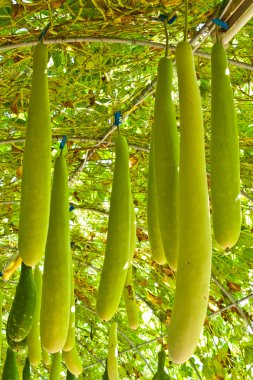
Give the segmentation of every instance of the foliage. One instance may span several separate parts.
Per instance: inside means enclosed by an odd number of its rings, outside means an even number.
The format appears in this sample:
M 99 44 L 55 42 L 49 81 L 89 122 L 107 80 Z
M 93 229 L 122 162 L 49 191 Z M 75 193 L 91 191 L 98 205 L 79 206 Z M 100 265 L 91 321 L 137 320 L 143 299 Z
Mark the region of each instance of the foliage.
M 68 138 L 66 155 L 70 178 L 70 201 L 74 208 L 71 214 L 71 240 L 75 280 L 77 345 L 83 362 L 83 379 L 99 379 L 103 376 L 107 355 L 108 323 L 100 321 L 95 312 L 96 297 L 105 248 L 112 174 L 115 159 L 113 137 L 114 112 L 121 110 L 123 116 L 122 131 L 129 141 L 131 183 L 137 220 L 137 243 L 133 263 L 137 298 L 141 313 L 141 324 L 137 331 L 129 330 L 123 301 L 114 320 L 118 322 L 119 358 L 120 379 L 151 379 L 157 368 L 157 354 L 162 346 L 166 349 L 166 335 L 172 309 L 175 286 L 175 273 L 166 265 L 160 266 L 152 260 L 147 232 L 146 205 L 148 153 L 153 115 L 154 98 L 152 83 L 156 76 L 158 60 L 164 55 L 161 46 L 99 42 L 73 41 L 79 37 L 118 38 L 165 43 L 163 23 L 157 21 L 159 14 L 177 15 L 177 21 L 169 26 L 169 39 L 172 46 L 182 39 L 184 29 L 183 0 L 158 1 L 92 0 L 0 1 L 0 112 L 1 126 L 0 149 L 0 199 L 1 207 L 0 240 L 1 249 L 0 264 L 1 270 L 17 251 L 17 240 L 22 158 L 32 71 L 32 44 L 36 41 L 43 29 L 50 23 L 44 42 L 59 38 L 58 42 L 48 44 L 49 58 L 48 70 L 53 138 L 52 157 L 54 162 L 61 137 L 66 134 Z M 238 119 L 241 159 L 241 179 L 243 222 L 240 240 L 230 251 L 222 251 L 213 243 L 213 263 L 208 312 L 200 342 L 191 360 L 179 367 L 166 358 L 166 371 L 172 379 L 249 379 L 253 378 L 252 353 L 252 316 L 253 212 L 253 184 L 252 71 L 231 64 L 230 68 Z M 210 60 L 196 55 L 195 62 L 201 92 L 205 126 L 207 169 L 209 170 L 210 122 Z M 237 35 L 228 46 L 227 53 L 230 59 L 252 64 L 252 20 Z M 189 39 L 195 36 L 200 26 L 215 14 L 220 1 L 194 0 L 189 7 Z M 3 335 L 19 275 L 18 269 L 8 282 L 3 282 Z M 48 378 L 49 365 L 42 364 L 32 370 L 32 379 Z M 209 37 L 201 44 L 201 51 L 209 54 L 213 37 Z M 178 118 L 178 103 L 177 80 L 175 75 L 173 93 Z M 19 366 L 23 368 L 26 355 L 18 353 Z M 2 363 L 5 357 L 7 343 L 3 338 Z M 67 375 L 63 366 L 62 379 Z

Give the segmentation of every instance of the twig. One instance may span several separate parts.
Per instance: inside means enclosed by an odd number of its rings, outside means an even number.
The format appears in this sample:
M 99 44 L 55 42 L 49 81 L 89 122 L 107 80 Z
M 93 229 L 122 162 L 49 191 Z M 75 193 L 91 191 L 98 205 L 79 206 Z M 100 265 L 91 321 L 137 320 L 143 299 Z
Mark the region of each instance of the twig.
M 62 38 L 46 39 L 43 43 L 50 45 L 54 44 L 73 43 L 80 43 L 91 42 L 98 43 L 96 42 L 105 43 L 112 43 L 129 44 L 143 46 L 154 47 L 160 49 L 165 49 L 165 44 L 161 43 L 151 42 L 153 41 L 147 41 L 132 39 L 115 38 L 105 37 L 77 37 L 73 38 L 69 37 Z M 37 45 L 37 41 L 31 41 L 27 42 L 10 44 L 4 44 L 0 45 L 0 52 L 17 48 L 30 47 Z M 250 70 L 253 70 L 253 65 L 229 59 L 229 64 Z M 208 59 L 212 59 L 211 58 L 210 54 L 198 51 L 193 52 L 197 56 Z M 170 48 L 173 52 L 175 50 L 175 46 L 170 46 Z
M 210 275 L 212 279 L 215 283 L 227 297 L 231 302 L 233 304 L 231 305 L 236 307 L 239 313 L 247 325 L 251 333 L 253 333 L 253 327 L 251 323 L 248 319 L 244 312 L 238 304 L 236 300 L 234 298 L 223 286 L 216 278 L 214 275 Z

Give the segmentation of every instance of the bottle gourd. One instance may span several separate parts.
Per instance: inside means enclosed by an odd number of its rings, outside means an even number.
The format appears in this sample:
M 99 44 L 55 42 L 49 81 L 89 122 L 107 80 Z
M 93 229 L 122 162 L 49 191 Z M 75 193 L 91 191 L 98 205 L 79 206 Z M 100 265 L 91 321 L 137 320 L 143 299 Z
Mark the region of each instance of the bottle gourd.
M 40 43 L 35 46 L 33 56 L 33 66 L 32 85 L 28 113 L 28 121 L 26 133 L 26 138 L 23 161 L 23 171 L 21 189 L 21 195 L 19 225 L 18 242 L 18 246 L 21 257 L 24 263 L 28 266 L 35 266 L 44 254 L 48 228 L 50 202 L 51 182 L 51 132 L 47 74 L 47 64 L 48 58 L 46 46 Z
M 207 177 L 206 172 L 204 142 L 204 133 L 200 95 L 196 77 L 192 49 L 188 42 L 184 41 L 178 44 L 176 48 L 176 64 L 178 77 L 180 114 L 180 129 L 181 133 L 180 144 L 179 195 L 179 250 L 175 297 L 171 320 L 168 333 L 168 349 L 172 360 L 176 363 L 183 363 L 191 357 L 198 342 L 206 314 L 209 292 L 209 287 L 211 271 L 211 231 L 208 198 Z
M 178 179 L 179 149 L 178 136 L 175 111 L 171 93 L 172 93 L 172 80 L 173 72 L 171 60 L 166 56 L 159 60 L 158 68 L 157 85 L 155 98 L 154 121 L 152 134 L 153 142 L 153 151 L 150 157 L 153 161 L 156 201 L 156 205 L 160 231 L 164 252 L 168 263 L 172 269 L 176 270 L 177 266 L 178 246 Z
M 214 236 L 217 242 L 223 249 L 230 248 L 235 245 L 240 235 L 241 223 L 240 179 L 240 168 L 239 147 L 237 123 L 234 102 L 229 73 L 225 48 L 221 42 L 217 42 L 212 46 L 211 59 L 211 147 L 210 151 L 211 173 L 211 189 L 212 211 Z
M 69 327 L 70 308 L 71 296 L 70 267 L 70 257 L 71 253 L 70 246 L 69 208 L 68 172 L 65 157 L 61 155 L 56 158 L 54 170 L 51 201 L 49 227 L 45 253 L 44 268 L 42 286 L 42 295 L 41 304 L 40 323 L 41 341 L 44 348 L 51 353 L 55 353 L 62 350 L 66 341 Z
M 97 302 L 97 312 L 100 318 L 107 321 L 117 312 L 120 300 L 122 295 L 128 268 L 130 264 L 130 244 L 131 222 L 131 195 L 129 169 L 129 159 L 127 142 L 125 136 L 117 135 L 115 142 L 116 156 L 110 205 L 107 240 L 105 255 L 98 291 Z

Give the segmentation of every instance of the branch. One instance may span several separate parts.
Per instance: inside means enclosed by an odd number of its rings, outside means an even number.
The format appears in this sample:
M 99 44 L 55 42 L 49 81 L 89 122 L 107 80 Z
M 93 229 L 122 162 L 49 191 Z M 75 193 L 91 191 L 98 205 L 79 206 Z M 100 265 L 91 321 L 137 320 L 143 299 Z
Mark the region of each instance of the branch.
M 103 43 L 111 43 L 128 44 L 144 46 L 153 47 L 160 49 L 165 49 L 166 45 L 165 44 L 148 41 L 138 40 L 134 39 L 102 37 L 63 37 L 61 38 L 56 38 L 48 39 L 44 40 L 44 43 L 50 45 L 54 44 L 73 43 L 78 43 L 91 42 L 98 43 L 96 42 Z M 34 46 L 39 42 L 35 41 L 31 41 L 27 42 L 10 44 L 4 44 L 0 45 L 0 51 L 10 50 L 16 48 L 30 47 Z M 253 65 L 248 64 L 230 59 L 229 58 L 228 62 L 232 65 L 247 69 L 253 71 Z M 210 60 L 211 58 L 210 54 L 204 53 L 197 50 L 193 53 L 197 56 Z M 175 46 L 170 46 L 170 48 L 173 52 L 175 50 Z

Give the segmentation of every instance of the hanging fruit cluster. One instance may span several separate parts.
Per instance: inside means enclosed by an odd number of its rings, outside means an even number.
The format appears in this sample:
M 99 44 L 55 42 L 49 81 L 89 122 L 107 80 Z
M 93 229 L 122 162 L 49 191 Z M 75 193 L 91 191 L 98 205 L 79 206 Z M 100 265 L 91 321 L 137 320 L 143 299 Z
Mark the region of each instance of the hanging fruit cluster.
M 159 264 L 168 264 L 176 273 L 176 288 L 171 320 L 168 332 L 168 349 L 170 357 L 175 363 L 183 363 L 191 357 L 199 340 L 207 309 L 211 271 L 212 233 L 205 156 L 204 132 L 200 94 L 196 76 L 192 48 L 188 42 L 182 41 L 177 45 L 175 54 L 179 93 L 180 117 L 180 137 L 178 131 L 172 95 L 173 64 L 167 55 L 159 61 L 154 116 L 154 124 L 152 128 L 148 170 L 147 215 L 149 237 L 153 259 Z M 52 353 L 50 380 L 59 379 L 63 359 L 68 370 L 67 379 L 82 374 L 82 364 L 77 351 L 75 335 L 75 307 L 73 269 L 70 245 L 68 172 L 62 146 L 55 162 L 52 189 L 51 184 L 51 132 L 47 77 L 47 48 L 39 42 L 34 49 L 32 87 L 29 107 L 22 180 L 18 247 L 22 260 L 20 276 L 6 326 L 6 335 L 8 347 L 2 379 L 18 379 L 16 353 L 29 347 L 22 378 L 30 378 L 30 365 L 37 366 L 43 358 Z M 211 191 L 213 232 L 217 242 L 223 249 L 232 247 L 239 238 L 241 223 L 240 198 L 240 168 L 237 125 L 232 91 L 228 73 L 226 53 L 222 43 L 218 41 L 213 46 L 212 55 L 211 124 Z M 129 326 L 136 330 L 139 325 L 139 311 L 135 296 L 132 262 L 136 243 L 136 222 L 130 181 L 128 143 L 118 129 L 118 134 L 115 140 L 115 158 L 108 227 L 107 242 L 97 298 L 97 314 L 103 321 L 110 321 L 117 313 L 121 298 L 124 297 Z M 119 380 L 117 360 L 117 322 L 113 321 L 109 327 L 108 355 L 104 378 Z M 164 369 L 165 355 L 162 349 L 158 356 L 158 370 L 154 378 L 169 378 Z M 43 276 L 39 264 L 43 257 Z

